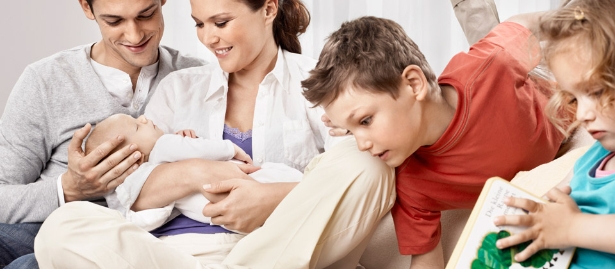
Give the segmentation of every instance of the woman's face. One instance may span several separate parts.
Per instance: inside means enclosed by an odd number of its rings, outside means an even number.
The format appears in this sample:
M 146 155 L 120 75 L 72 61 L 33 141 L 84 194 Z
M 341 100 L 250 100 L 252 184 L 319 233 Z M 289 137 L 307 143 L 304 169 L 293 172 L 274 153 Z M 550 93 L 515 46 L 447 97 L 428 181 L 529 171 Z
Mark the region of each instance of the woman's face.
M 271 8 L 273 0 L 268 0 L 261 9 L 253 11 L 245 4 L 238 0 L 191 0 L 192 16 L 196 23 L 197 33 L 199 39 L 217 58 L 224 72 L 232 73 L 246 69 L 251 69 L 264 49 L 273 42 L 274 46 L 272 24 L 277 10 Z

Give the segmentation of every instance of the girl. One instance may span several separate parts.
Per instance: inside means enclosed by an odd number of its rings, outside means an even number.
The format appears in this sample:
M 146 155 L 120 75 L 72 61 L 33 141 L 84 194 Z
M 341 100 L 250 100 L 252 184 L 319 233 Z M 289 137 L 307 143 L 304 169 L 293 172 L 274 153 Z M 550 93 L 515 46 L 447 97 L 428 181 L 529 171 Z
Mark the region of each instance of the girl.
M 582 125 L 598 141 L 575 163 L 570 196 L 565 194 L 569 189 L 562 191 L 553 188 L 547 195 L 552 202 L 543 204 L 512 197 L 506 200 L 507 205 L 521 208 L 529 211 L 529 215 L 515 216 L 502 216 L 495 219 L 495 225 L 512 225 L 529 227 L 525 232 L 498 241 L 497 246 L 502 249 L 530 240 L 534 240 L 525 250 L 515 255 L 515 260 L 523 261 L 539 250 L 546 248 L 563 248 L 571 246 L 578 247 L 571 268 L 604 268 L 615 263 L 615 231 L 611 228 L 615 220 L 615 113 L 615 18 L 615 2 L 611 0 L 585 0 L 573 1 L 563 8 L 547 14 L 541 19 L 540 31 L 547 44 L 545 51 L 545 58 L 558 84 L 559 89 L 550 102 L 552 119 L 561 126 L 565 126 L 566 116 L 576 112 L 576 125 Z

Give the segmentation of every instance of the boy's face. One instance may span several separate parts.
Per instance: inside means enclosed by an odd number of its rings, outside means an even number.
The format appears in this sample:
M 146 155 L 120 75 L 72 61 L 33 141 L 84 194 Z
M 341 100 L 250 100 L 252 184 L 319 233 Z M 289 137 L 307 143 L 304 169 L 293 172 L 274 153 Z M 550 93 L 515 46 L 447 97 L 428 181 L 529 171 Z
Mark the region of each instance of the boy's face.
M 600 87 L 594 87 L 586 88 L 581 85 L 586 85 L 588 71 L 591 69 L 589 58 L 591 59 L 590 55 L 581 49 L 574 49 L 571 51 L 564 52 L 554 55 L 549 64 L 553 74 L 561 90 L 570 95 L 572 102 L 569 104 L 576 106 L 576 120 L 581 122 L 584 128 L 589 132 L 592 137 L 600 142 L 604 148 L 610 151 L 615 151 L 615 115 L 613 115 L 613 104 L 608 104 L 610 107 L 603 108 L 599 99 L 606 90 Z
M 128 115 L 122 114 L 112 116 L 108 119 L 113 126 L 114 131 L 116 131 L 120 134 L 125 136 L 125 144 L 135 144 L 138 146 L 138 150 L 145 155 L 148 155 L 152 150 L 157 140 L 164 134 L 162 130 L 158 129 L 156 125 L 151 121 L 144 117 L 146 116 L 141 116 L 136 119 Z
M 400 165 L 421 146 L 421 138 L 424 134 L 421 129 L 420 112 L 416 97 L 411 91 L 400 87 L 400 93 L 397 99 L 386 93 L 374 93 L 361 89 L 355 89 L 351 87 L 341 92 L 337 99 L 324 108 L 327 115 L 333 124 L 341 128 L 347 129 L 355 136 L 360 151 L 369 151 L 372 155 L 381 159 L 391 167 L 396 167 Z
M 101 63 L 123 70 L 127 66 L 139 68 L 145 66 L 150 65 L 156 62 L 158 58 L 158 49 L 164 30 L 164 24 L 162 10 L 161 8 L 167 0 L 94 0 L 91 9 L 85 0 L 79 1 L 86 16 L 98 23 L 102 37 L 103 58 Z

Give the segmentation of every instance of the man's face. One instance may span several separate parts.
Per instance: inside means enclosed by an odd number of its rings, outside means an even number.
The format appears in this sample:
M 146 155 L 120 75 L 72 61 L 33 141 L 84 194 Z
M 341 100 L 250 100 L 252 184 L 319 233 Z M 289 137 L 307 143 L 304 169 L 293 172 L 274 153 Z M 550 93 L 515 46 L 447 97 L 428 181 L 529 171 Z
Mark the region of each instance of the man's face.
M 98 59 L 94 59 L 105 65 L 124 70 L 128 68 L 139 68 L 155 63 L 158 58 L 158 47 L 164 31 L 164 22 L 161 8 L 167 0 L 94 0 L 91 9 L 85 0 L 80 0 L 83 9 L 87 17 L 94 20 L 98 23 L 102 37 L 101 47 L 97 53 Z

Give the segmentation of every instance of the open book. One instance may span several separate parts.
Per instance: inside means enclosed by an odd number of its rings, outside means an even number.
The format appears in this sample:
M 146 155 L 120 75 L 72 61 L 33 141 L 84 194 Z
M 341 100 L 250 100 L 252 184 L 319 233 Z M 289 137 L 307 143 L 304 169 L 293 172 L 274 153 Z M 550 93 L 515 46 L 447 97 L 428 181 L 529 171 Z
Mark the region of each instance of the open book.
M 447 269 L 457 268 L 461 269 L 490 268 L 541 268 L 545 269 L 568 268 L 575 248 L 562 249 L 546 249 L 538 252 L 524 262 L 518 263 L 514 261 L 514 255 L 527 247 L 529 242 L 501 250 L 494 246 L 497 240 L 522 231 L 523 227 L 502 226 L 498 227 L 492 222 L 496 216 L 526 214 L 524 210 L 506 206 L 503 201 L 505 197 L 509 196 L 529 199 L 540 202 L 547 202 L 533 195 L 503 179 L 494 177 L 487 181 L 482 191 L 447 265 Z

